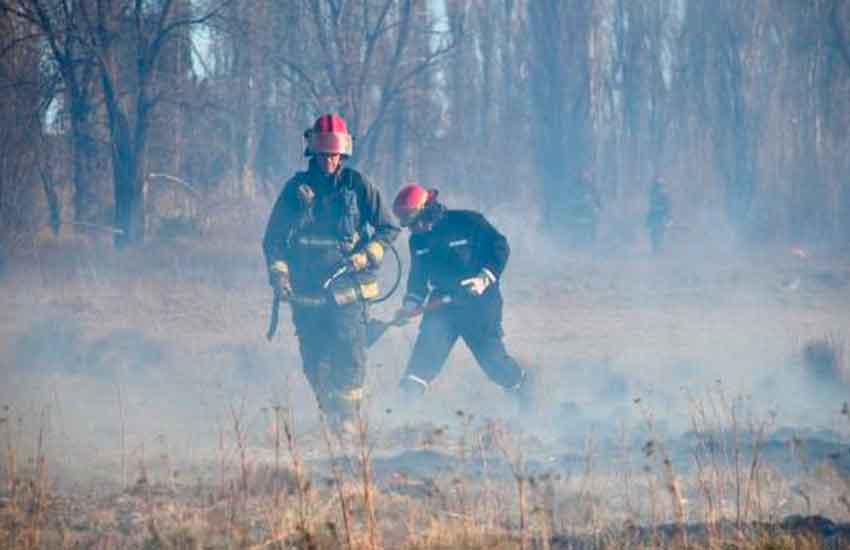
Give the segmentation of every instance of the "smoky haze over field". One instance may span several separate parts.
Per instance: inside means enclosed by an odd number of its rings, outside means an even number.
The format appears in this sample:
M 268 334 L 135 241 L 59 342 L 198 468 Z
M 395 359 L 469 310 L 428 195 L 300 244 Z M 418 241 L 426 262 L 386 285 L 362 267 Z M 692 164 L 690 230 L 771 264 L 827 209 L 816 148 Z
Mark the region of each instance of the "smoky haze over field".
M 528 417 L 516 417 L 514 403 L 482 374 L 465 346 L 459 342 L 428 396 L 419 405 L 401 401 L 396 387 L 415 339 L 415 324 L 389 332 L 370 352 L 368 416 L 380 439 L 406 426 L 459 426 L 458 410 L 482 420 L 499 419 L 546 442 L 546 452 L 574 450 L 593 440 L 605 444 L 624 438 L 638 440 L 650 432 L 674 437 L 691 428 L 701 411 L 720 424 L 733 408 L 741 422 L 770 422 L 770 428 L 844 431 L 840 411 L 848 389 L 835 379 L 813 377 L 802 356 L 805 342 L 830 336 L 841 347 L 850 331 L 847 298 L 850 268 L 826 254 L 781 246 L 751 247 L 708 230 L 673 238 L 665 254 L 653 257 L 643 236 L 629 246 L 614 246 L 603 233 L 596 245 L 575 251 L 543 236 L 523 209 L 514 206 L 484 210 L 513 242 L 513 254 L 503 278 L 506 338 L 510 351 L 539 374 L 539 411 Z M 34 265 L 24 262 L 7 274 L 3 310 L 11 312 L 3 331 L 5 382 L 0 399 L 20 421 L 13 433 L 30 445 L 40 426 L 48 426 L 51 449 L 71 471 L 90 459 L 115 468 L 121 456 L 166 455 L 209 463 L 221 442 L 242 433 L 250 447 L 269 448 L 274 404 L 292 405 L 299 430 L 309 435 L 317 430 L 317 409 L 302 374 L 287 307 L 283 306 L 281 330 L 273 344 L 264 341 L 269 295 L 256 239 L 227 242 L 152 244 L 144 254 L 129 256 L 82 247 L 72 260 L 60 254 L 45 255 Z M 373 317 L 389 318 L 402 292 L 372 310 Z M 391 284 L 395 268 L 389 261 L 382 270 L 386 289 Z M 407 270 L 405 238 L 397 243 Z M 447 192 L 446 202 L 463 204 L 464 199 Z

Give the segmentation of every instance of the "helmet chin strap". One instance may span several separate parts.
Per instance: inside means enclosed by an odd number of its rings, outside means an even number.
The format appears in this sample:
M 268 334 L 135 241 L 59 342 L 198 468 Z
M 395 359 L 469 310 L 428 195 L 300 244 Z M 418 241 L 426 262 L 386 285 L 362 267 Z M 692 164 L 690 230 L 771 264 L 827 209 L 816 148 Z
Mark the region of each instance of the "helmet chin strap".
M 431 230 L 435 224 L 439 221 L 445 211 L 445 207 L 434 199 L 426 205 L 421 213 L 408 227 L 414 233 L 423 233 Z
M 424 222 L 431 226 L 433 226 L 441 218 L 445 211 L 445 206 L 436 200 L 436 192 L 426 205 L 422 214 Z
M 415 221 L 408 226 L 411 232 L 416 234 L 423 233 L 430 231 L 434 224 L 426 222 Z

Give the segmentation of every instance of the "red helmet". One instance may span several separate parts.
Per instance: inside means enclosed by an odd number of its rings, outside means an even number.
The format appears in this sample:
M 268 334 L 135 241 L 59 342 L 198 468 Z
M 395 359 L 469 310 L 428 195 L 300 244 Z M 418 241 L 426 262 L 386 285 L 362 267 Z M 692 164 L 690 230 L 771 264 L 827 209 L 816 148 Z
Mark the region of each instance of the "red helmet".
M 413 223 L 425 209 L 437 196 L 437 191 L 433 189 L 429 190 L 417 184 L 413 183 L 406 186 L 401 189 L 394 200 L 393 211 L 398 218 L 402 226 L 406 227 Z
M 324 114 L 317 119 L 312 127 L 305 132 L 305 137 L 307 141 L 307 156 L 318 153 L 339 154 L 346 156 L 351 156 L 353 148 L 352 136 L 349 134 L 345 120 L 337 114 Z

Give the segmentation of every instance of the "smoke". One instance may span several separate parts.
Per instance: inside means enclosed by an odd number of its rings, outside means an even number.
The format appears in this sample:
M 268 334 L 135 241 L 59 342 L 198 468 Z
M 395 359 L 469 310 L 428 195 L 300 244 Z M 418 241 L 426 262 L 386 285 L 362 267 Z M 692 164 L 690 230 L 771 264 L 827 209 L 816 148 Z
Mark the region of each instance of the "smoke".
M 752 244 L 738 238 L 720 211 L 707 208 L 691 218 L 677 219 L 668 231 L 666 248 L 660 256 L 651 253 L 641 212 L 620 224 L 627 229 L 600 231 L 596 242 L 579 249 L 543 229 L 534 202 L 492 206 L 449 192 L 442 195 L 449 207 L 479 208 L 511 242 L 512 256 L 502 279 L 506 340 L 509 350 L 524 364 L 539 371 L 542 390 L 538 415 L 516 421 L 519 428 L 571 443 L 586 437 L 615 437 L 624 426 L 645 427 L 650 416 L 655 427 L 673 436 L 691 430 L 697 410 L 722 398 L 775 427 L 786 426 L 835 428 L 846 390 L 814 382 L 799 358 L 806 339 L 833 331 L 848 334 L 850 317 L 834 304 L 835 290 L 828 283 L 842 277 L 829 256 L 805 258 L 782 246 Z M 483 374 L 460 342 L 423 403 L 416 406 L 415 418 L 450 422 L 452 411 L 463 408 L 484 416 L 510 417 L 516 408 Z M 390 377 L 382 369 L 379 386 L 385 388 L 395 385 L 415 337 L 414 327 L 392 334 L 373 354 L 381 364 L 393 364 Z
M 837 429 L 846 388 L 812 379 L 800 354 L 807 341 L 829 334 L 850 335 L 850 315 L 843 292 L 848 272 L 832 258 L 807 249 L 804 254 L 777 246 L 758 248 L 744 245 L 707 214 L 670 233 L 669 247 L 658 257 L 650 252 L 640 220 L 631 220 L 629 231 L 602 231 L 593 245 L 577 249 L 542 230 L 532 202 L 490 206 L 445 192 L 448 207 L 479 208 L 509 238 L 513 252 L 503 277 L 505 341 L 511 354 L 538 374 L 539 398 L 535 413 L 518 416 L 515 400 L 488 379 L 460 341 L 427 395 L 417 404 L 401 399 L 397 387 L 416 338 L 417 323 L 391 330 L 369 351 L 368 410 L 371 425 L 381 434 L 396 434 L 405 427 L 454 426 L 470 418 L 502 420 L 557 447 L 575 449 L 588 439 L 611 440 L 651 428 L 673 437 L 691 429 L 696 409 L 727 399 L 776 427 Z M 104 466 L 96 475 L 118 479 L 122 463 L 132 471 L 164 454 L 208 476 L 211 464 L 224 453 L 231 457 L 239 429 L 252 449 L 269 448 L 270 407 L 291 406 L 299 434 L 315 434 L 320 427 L 317 407 L 305 380 L 287 307 L 282 308 L 280 333 L 272 344 L 264 340 L 270 298 L 257 245 L 240 242 L 153 246 L 120 262 L 108 255 L 52 286 L 18 269 L 8 274 L 2 304 L 13 322 L 2 325 L 3 376 L 0 400 L 20 420 L 12 436 L 28 450 L 41 425 L 49 424 L 49 443 L 58 463 L 76 476 L 95 475 L 78 467 L 93 459 Z M 400 304 L 408 265 L 406 235 L 396 243 L 404 264 L 401 290 L 369 313 L 386 320 Z M 381 275 L 386 290 L 396 277 L 391 261 Z

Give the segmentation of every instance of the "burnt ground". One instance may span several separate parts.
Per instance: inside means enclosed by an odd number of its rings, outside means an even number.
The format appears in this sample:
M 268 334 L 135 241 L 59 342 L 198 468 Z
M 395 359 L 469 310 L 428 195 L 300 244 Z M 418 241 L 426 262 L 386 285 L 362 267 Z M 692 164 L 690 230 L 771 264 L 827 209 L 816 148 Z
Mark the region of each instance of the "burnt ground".
M 370 351 L 368 430 L 371 469 L 387 538 L 434 547 L 448 533 L 517 535 L 521 500 L 529 505 L 527 535 L 539 541 L 548 533 L 553 547 L 579 547 L 633 535 L 644 539 L 674 532 L 680 517 L 698 539 L 703 529 L 738 520 L 763 532 L 800 531 L 807 521 L 835 542 L 850 512 L 850 423 L 846 344 L 850 329 L 850 264 L 828 253 L 784 247 L 759 250 L 674 248 L 657 259 L 638 249 L 605 256 L 600 253 L 551 254 L 543 242 L 520 239 L 504 281 L 506 342 L 519 359 L 538 374 L 538 410 L 518 417 L 514 402 L 486 379 L 460 345 L 426 399 L 419 403 L 402 402 L 394 389 L 415 335 L 415 325 L 393 330 Z M 269 538 L 268 498 L 297 499 L 296 463 L 303 467 L 318 518 L 332 515 L 334 475 L 358 487 L 361 446 L 333 447 L 323 436 L 317 411 L 299 369 L 294 337 L 285 310 L 279 336 L 271 345 L 263 340 L 269 299 L 256 251 L 236 244 L 222 249 L 179 243 L 122 256 L 105 249 L 82 247 L 23 259 L 7 269 L 0 290 L 0 338 L 4 382 L 1 393 L 5 488 L 0 502 L 6 518 L 28 501 L 30 515 L 41 501 L 48 516 L 78 543 L 114 536 L 116 545 L 155 539 L 152 528 L 192 530 L 212 523 L 221 527 L 218 539 L 204 538 L 206 546 L 232 540 L 236 531 L 258 543 Z M 375 317 L 389 317 L 398 296 L 373 310 Z M 717 526 L 710 534 L 732 539 L 732 531 Z M 283 427 L 290 427 L 296 439 L 289 448 Z

